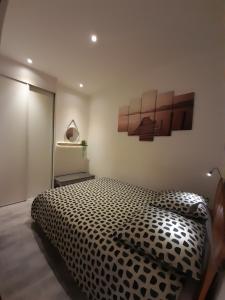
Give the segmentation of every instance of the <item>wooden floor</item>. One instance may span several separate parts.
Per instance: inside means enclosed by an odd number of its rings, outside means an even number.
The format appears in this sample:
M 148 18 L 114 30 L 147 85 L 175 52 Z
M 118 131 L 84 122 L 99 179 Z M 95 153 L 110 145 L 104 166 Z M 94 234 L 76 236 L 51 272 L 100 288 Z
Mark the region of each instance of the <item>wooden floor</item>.
M 71 299 L 78 300 L 86 300 L 86 298 L 75 284 L 71 277 L 58 253 L 43 236 L 38 228 L 34 226 L 30 215 L 31 201 L 27 201 L 20 203 L 0 208 L 0 294 L 3 300 L 67 300 Z

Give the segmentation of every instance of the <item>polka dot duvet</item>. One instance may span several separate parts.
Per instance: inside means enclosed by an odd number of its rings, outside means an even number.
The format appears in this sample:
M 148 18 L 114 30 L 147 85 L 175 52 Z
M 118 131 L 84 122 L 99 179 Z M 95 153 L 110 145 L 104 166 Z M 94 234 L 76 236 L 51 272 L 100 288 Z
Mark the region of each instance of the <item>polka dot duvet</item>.
M 139 251 L 123 242 L 116 241 L 114 237 L 115 233 L 141 212 L 148 207 L 158 194 L 151 190 L 123 183 L 117 180 L 106 178 L 100 178 L 58 188 L 47 191 L 37 196 L 32 205 L 32 218 L 36 221 L 53 244 L 59 251 L 74 279 L 79 285 L 89 299 L 98 300 L 124 300 L 129 299 L 134 300 L 169 299 L 179 299 L 185 275 L 175 269 L 164 265 L 163 261 L 145 253 Z M 154 208 L 155 211 L 161 208 Z

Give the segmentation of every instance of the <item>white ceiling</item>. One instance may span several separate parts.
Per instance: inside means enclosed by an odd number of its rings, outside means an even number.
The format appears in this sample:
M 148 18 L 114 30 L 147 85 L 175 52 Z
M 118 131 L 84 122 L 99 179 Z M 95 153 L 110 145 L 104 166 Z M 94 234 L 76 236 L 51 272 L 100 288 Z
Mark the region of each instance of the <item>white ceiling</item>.
M 215 25 L 222 12 L 215 8 L 222 0 L 37 0 L 10 0 L 3 29 L 1 52 L 6 55 L 24 63 L 27 57 L 33 58 L 33 67 L 55 76 L 61 81 L 77 90 L 80 82 L 84 83 L 83 91 L 88 94 L 93 94 L 117 82 L 123 82 L 134 73 L 145 71 L 187 54 L 190 51 L 201 51 L 206 47 L 213 45 L 215 33 Z M 100 41 L 94 45 L 90 43 L 89 38 L 90 33 L 97 33 Z

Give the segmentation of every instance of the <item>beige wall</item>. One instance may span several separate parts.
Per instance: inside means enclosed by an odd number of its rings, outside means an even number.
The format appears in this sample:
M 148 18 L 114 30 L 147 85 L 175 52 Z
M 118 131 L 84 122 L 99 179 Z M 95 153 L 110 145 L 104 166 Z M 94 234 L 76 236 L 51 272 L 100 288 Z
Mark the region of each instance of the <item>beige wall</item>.
M 0 0 L 0 44 L 1 42 L 1 38 L 2 34 L 3 24 L 5 16 L 8 3 L 8 0 Z
M 27 85 L 0 76 L 0 135 L 1 139 L 0 154 L 0 206 L 22 201 L 26 200 L 27 180 L 27 103 L 29 90 Z
M 89 118 L 89 114 L 90 102 L 88 98 L 72 89 L 59 84 L 57 88 L 56 94 L 55 111 L 55 143 L 61 141 L 65 141 L 65 133 L 68 126 L 70 122 L 74 119 L 79 130 L 80 134 L 79 141 L 83 140 L 87 140 L 88 136 Z M 88 161 L 81 147 L 62 147 L 60 146 L 55 148 L 54 163 L 54 175 L 60 175 L 84 171 L 88 171 Z
M 218 35 L 217 44 L 198 52 L 189 53 L 158 68 L 137 70 L 122 82 L 116 84 L 97 94 L 92 98 L 90 114 L 89 145 L 90 171 L 98 176 L 107 176 L 117 178 L 132 183 L 149 187 L 158 190 L 172 188 L 202 193 L 210 196 L 214 193 L 216 178 L 205 178 L 205 172 L 214 166 L 221 166 L 224 150 L 224 50 L 222 38 Z M 173 89 L 176 93 L 195 92 L 193 131 L 186 131 L 173 132 L 171 137 L 158 137 L 152 142 L 139 142 L 138 137 L 128 137 L 126 133 L 117 133 L 118 110 L 120 106 L 128 104 L 130 99 L 136 96 L 140 96 L 143 91 L 156 88 L 161 92 Z
M 28 135 L 27 144 L 28 153 L 27 157 L 28 163 L 27 178 L 28 182 L 27 197 L 28 199 L 34 197 L 38 194 L 52 187 L 52 165 L 53 123 L 54 94 L 35 88 L 30 87 L 28 97 L 28 125 L 27 131 Z
M 63 141 L 66 128 L 72 119 L 75 120 L 80 132 L 80 140 L 85 139 L 86 141 L 88 136 L 89 116 L 89 98 L 71 88 L 66 87 L 58 83 L 56 78 L 53 77 L 39 71 L 33 69 L 0 54 L 0 74 L 27 83 L 52 92 L 56 93 L 55 102 L 55 143 L 59 141 Z M 65 151 L 59 151 L 61 164 L 56 166 L 57 175 L 61 174 L 88 170 L 88 162 L 86 158 L 85 159 L 81 148 L 77 148 L 72 151 L 70 149 L 70 155 L 64 155 Z M 67 158 L 71 156 L 71 160 Z M 65 167 L 70 165 L 70 168 Z M 56 159 L 54 163 L 57 163 Z M 62 158 L 65 157 L 65 160 Z
M 87 140 L 88 135 L 89 117 L 89 107 L 90 103 L 88 98 L 72 89 L 64 86 L 60 84 L 58 84 L 56 92 L 55 115 L 55 142 L 64 141 L 65 132 L 68 126 L 72 119 L 74 119 L 78 127 L 80 134 L 80 140 Z
M 1 138 L 0 161 L 1 168 L 0 173 L 0 206 L 17 202 L 24 201 L 29 198 L 34 197 L 39 193 L 51 187 L 52 173 L 52 154 L 53 126 L 53 93 L 43 93 L 43 90 L 31 88 L 26 84 L 1 76 L 0 77 L 0 134 Z
M 38 87 L 55 93 L 57 85 L 57 79 L 44 73 L 31 68 L 12 59 L 7 57 L 0 54 L 0 74 L 18 80 Z
M 15 135 L 10 134 L 10 140 L 6 140 L 4 144 L 7 150 L 2 149 L 2 160 L 8 164 L 7 171 L 3 166 L 3 173 L 0 177 L 1 184 L 7 178 L 6 173 L 10 176 L 14 188 L 12 190 L 16 193 L 8 197 L 1 197 L 5 200 L 3 204 L 26 200 L 28 198 L 34 196 L 39 192 L 51 187 L 52 167 L 52 144 L 51 137 L 52 133 L 53 93 L 44 93 L 42 89 L 56 92 L 57 80 L 53 77 L 28 67 L 7 57 L 0 55 L 0 73 L 4 77 L 0 77 L 2 84 L 0 105 L 3 105 L 2 110 L 3 115 L 6 119 L 6 105 L 10 100 L 13 104 L 7 110 L 9 115 L 6 120 L 0 117 L 0 126 L 4 132 L 2 132 L 2 137 L 11 130 L 15 130 L 19 132 Z M 38 93 L 29 90 L 28 83 L 41 89 Z M 26 114 L 21 117 L 21 113 L 24 103 L 26 103 Z M 17 191 L 16 184 L 24 191 L 23 195 Z M 22 118 L 26 124 L 26 128 L 22 128 L 20 124 Z M 50 99 L 43 95 L 50 94 Z M 8 94 L 4 93 L 4 89 L 8 90 Z M 22 95 L 25 100 L 20 102 Z M 43 176 L 43 170 L 47 171 Z M 22 132 L 25 137 L 21 138 Z M 11 156 L 16 160 L 16 162 L 12 159 Z M 28 136 L 32 137 L 27 140 Z M 49 130 L 50 136 L 47 134 Z M 13 146 L 9 143 L 13 142 Z M 14 153 L 13 156 L 10 152 Z

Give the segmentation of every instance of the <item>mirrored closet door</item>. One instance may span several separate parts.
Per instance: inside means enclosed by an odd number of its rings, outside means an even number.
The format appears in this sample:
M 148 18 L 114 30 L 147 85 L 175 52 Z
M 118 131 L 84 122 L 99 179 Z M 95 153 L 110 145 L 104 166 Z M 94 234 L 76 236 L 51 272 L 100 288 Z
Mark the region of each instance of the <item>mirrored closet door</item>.
M 26 200 L 34 197 L 39 193 L 51 187 L 52 181 L 52 167 L 53 123 L 54 101 L 54 94 L 39 89 L 0 75 L 0 206 L 2 206 Z

